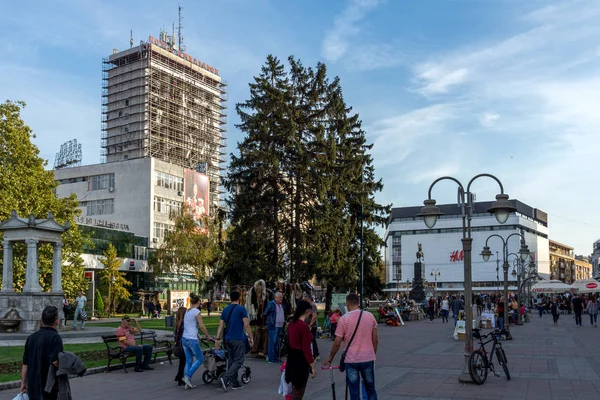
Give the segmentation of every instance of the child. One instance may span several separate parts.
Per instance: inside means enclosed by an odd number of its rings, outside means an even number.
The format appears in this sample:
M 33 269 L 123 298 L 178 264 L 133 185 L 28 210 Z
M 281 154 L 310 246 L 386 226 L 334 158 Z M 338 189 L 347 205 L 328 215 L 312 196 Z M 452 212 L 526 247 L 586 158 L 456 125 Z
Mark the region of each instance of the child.
M 331 329 L 330 327 L 331 333 L 331 339 L 335 341 L 335 333 L 337 326 L 338 323 L 341 317 L 341 309 L 337 308 L 331 317 Z

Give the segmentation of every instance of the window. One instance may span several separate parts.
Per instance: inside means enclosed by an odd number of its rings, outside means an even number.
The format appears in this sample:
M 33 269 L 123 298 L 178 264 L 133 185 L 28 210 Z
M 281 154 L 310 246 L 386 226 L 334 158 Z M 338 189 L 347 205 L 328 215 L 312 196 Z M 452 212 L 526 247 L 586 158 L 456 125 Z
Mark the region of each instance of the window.
M 154 237 L 162 239 L 164 239 L 166 231 L 167 232 L 173 231 L 174 227 L 173 225 L 166 224 L 164 223 L 154 222 Z
M 129 99 L 125 99 L 124 102 L 125 106 L 129 106 Z
M 114 214 L 114 199 L 105 199 L 103 200 L 89 201 L 86 203 L 87 209 L 87 215 L 90 216 L 97 215 Z
M 154 198 L 154 211 L 160 213 L 169 214 L 172 212 L 176 213 L 180 211 L 183 206 L 183 203 L 178 201 L 166 199 L 156 196 Z
M 179 177 L 163 172 L 159 171 L 155 171 L 156 179 L 156 185 L 177 191 L 183 191 L 183 178 Z
M 115 177 L 114 179 L 114 174 L 105 174 L 103 175 L 98 175 L 89 177 L 88 182 L 88 190 L 90 191 L 97 190 L 101 190 L 105 189 L 114 188 L 115 184 L 114 183 Z

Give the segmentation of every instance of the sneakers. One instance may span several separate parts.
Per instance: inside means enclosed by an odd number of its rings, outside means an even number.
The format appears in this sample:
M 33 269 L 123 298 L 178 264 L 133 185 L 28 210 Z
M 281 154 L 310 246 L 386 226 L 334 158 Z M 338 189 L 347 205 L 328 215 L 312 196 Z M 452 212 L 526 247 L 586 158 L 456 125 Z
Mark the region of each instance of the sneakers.
M 243 386 L 241 385 L 237 386 L 233 385 L 235 386 L 232 386 L 232 390 L 238 390 L 243 389 Z
M 143 372 L 143 369 L 139 367 L 135 367 L 134 370 L 134 372 Z
M 227 389 L 228 383 L 224 377 L 220 377 L 219 379 L 221 386 L 226 393 L 229 390 Z
M 192 388 L 196 387 L 191 383 L 191 382 L 190 378 L 186 376 L 185 375 L 182 379 L 182 380 L 185 384 L 185 389 Z
M 154 370 L 154 368 L 149 366 L 145 367 L 142 367 L 143 370 Z

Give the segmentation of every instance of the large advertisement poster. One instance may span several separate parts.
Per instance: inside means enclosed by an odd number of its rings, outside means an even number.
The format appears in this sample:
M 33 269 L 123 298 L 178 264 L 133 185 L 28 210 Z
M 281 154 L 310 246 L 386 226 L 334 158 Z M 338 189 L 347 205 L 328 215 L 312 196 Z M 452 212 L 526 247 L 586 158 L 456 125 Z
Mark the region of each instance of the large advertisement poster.
M 208 176 L 195 171 L 186 169 L 184 172 L 184 194 L 185 204 L 187 208 L 192 214 L 195 221 L 200 222 L 202 217 L 209 214 L 209 180 Z

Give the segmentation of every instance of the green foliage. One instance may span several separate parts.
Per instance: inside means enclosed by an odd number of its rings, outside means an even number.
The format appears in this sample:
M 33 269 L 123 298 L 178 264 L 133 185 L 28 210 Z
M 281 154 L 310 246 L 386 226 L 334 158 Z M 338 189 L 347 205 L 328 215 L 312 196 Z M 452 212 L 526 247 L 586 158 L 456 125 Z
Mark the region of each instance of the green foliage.
M 105 305 L 100 292 L 99 289 L 96 289 L 95 296 L 95 311 L 98 317 L 103 317 L 106 315 L 105 312 Z
M 74 220 L 75 216 L 79 215 L 78 202 L 75 195 L 60 200 L 53 192 L 57 185 L 54 179 L 53 172 L 45 169 L 47 162 L 39 156 L 39 149 L 30 140 L 35 137 L 30 127 L 21 119 L 21 109 L 26 105 L 22 102 L 6 101 L 0 105 L 0 175 L 0 222 L 8 219 L 13 209 L 22 217 L 28 217 L 31 213 L 37 218 L 46 218 L 49 212 L 53 213 L 55 219 L 62 224 L 69 222 L 71 227 L 63 235 L 63 289 L 68 298 L 75 298 L 78 290 L 86 290 L 87 284 L 83 272 L 83 261 L 80 256 L 84 240 Z M 52 246 L 44 243 L 39 250 L 39 269 L 40 283 L 44 291 L 51 290 L 52 268 Z M 25 282 L 26 248 L 25 244 L 16 244 L 14 248 L 14 290 L 21 291 Z
M 314 68 L 303 66 L 299 60 L 290 56 L 288 71 L 276 57 L 268 56 L 261 72 L 250 85 L 250 99 L 235 106 L 242 123 L 237 127 L 247 135 L 238 146 L 239 156 L 232 155 L 229 173 L 225 183 L 231 194 L 228 203 L 231 210 L 231 230 L 227 244 L 227 256 L 221 276 L 232 284 L 252 282 L 259 278 L 271 281 L 283 278 L 296 282 L 315 277 L 326 286 L 329 298 L 334 288 L 357 287 L 359 277 L 361 237 L 361 218 L 364 222 L 365 279 L 371 290 L 379 290 L 378 270 L 381 260 L 378 248 L 385 243 L 375 232 L 375 226 L 385 226 L 390 207 L 378 204 L 373 196 L 384 187 L 381 181 L 376 179 L 369 145 L 359 117 L 344 101 L 339 78 L 328 79 L 326 65 L 320 63 Z
M 113 313 L 116 308 L 116 305 L 122 300 L 129 299 L 130 294 L 127 288 L 133 284 L 125 278 L 126 273 L 118 270 L 121 265 L 121 261 L 117 256 L 116 248 L 110 243 L 108 249 L 104 253 L 104 257 L 99 258 L 99 260 L 105 267 L 99 272 L 100 276 L 100 284 L 103 294 L 108 295 L 108 301 L 106 305 L 109 316 Z
M 171 218 L 174 222 L 173 230 L 166 233 L 164 242 L 148 261 L 155 275 L 173 274 L 178 275 L 185 273 L 193 275 L 200 285 L 204 282 L 213 270 L 217 269 L 223 258 L 222 243 L 224 239 L 221 223 L 220 214 L 213 218 L 206 216 L 202 218 L 199 226 L 185 206 L 181 211 L 171 214 Z

